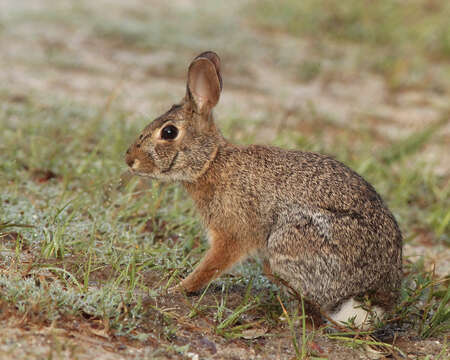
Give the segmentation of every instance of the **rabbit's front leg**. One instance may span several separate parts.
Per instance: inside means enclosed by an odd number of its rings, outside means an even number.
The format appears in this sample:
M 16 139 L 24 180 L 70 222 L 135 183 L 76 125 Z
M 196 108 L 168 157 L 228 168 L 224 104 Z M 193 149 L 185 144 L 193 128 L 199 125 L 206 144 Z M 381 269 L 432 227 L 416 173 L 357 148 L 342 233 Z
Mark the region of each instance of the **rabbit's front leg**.
M 192 273 L 177 286 L 187 292 L 196 292 L 205 286 L 211 281 L 218 277 L 226 270 L 232 267 L 237 262 L 245 256 L 248 252 L 234 237 L 224 232 L 216 231 L 210 231 L 210 248 L 196 268 Z

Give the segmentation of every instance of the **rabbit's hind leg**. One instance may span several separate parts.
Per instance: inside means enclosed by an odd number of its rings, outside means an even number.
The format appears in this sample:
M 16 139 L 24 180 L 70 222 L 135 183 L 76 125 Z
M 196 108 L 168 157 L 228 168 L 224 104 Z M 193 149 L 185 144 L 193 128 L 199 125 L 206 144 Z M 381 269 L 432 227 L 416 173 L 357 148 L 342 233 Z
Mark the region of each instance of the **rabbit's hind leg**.
M 340 262 L 336 254 L 326 253 L 319 249 L 319 244 L 323 243 L 323 235 L 320 229 L 301 227 L 289 223 L 278 227 L 272 232 L 267 241 L 267 258 L 270 264 L 271 271 L 286 282 L 308 300 L 320 306 L 336 303 L 339 301 L 342 291 L 342 285 L 339 280 L 341 271 Z
M 384 312 L 380 306 L 373 306 L 369 310 L 359 301 L 353 298 L 352 280 L 344 275 L 345 268 L 337 250 L 333 252 L 323 244 L 327 243 L 322 230 L 310 223 L 302 227 L 290 223 L 277 228 L 269 236 L 267 244 L 267 258 L 270 264 L 271 272 L 285 281 L 308 301 L 313 304 L 320 307 L 322 312 L 338 324 L 347 323 L 358 328 L 367 329 L 374 318 L 381 318 Z

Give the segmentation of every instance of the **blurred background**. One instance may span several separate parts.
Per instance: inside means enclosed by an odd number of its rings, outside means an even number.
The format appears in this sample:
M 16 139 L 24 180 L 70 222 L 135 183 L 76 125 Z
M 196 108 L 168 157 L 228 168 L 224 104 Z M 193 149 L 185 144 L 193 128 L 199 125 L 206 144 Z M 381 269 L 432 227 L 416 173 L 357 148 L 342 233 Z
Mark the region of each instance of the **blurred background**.
M 98 269 L 109 269 L 101 284 L 107 280 L 116 287 L 134 290 L 136 285 L 124 270 L 139 262 L 138 284 L 150 286 L 143 273 L 151 270 L 166 280 L 170 268 L 189 270 L 180 260 L 191 253 L 189 264 L 194 265 L 204 248 L 201 230 L 185 194 L 175 186 L 162 189 L 153 184 L 145 191 L 158 201 L 130 200 L 130 194 L 141 186 L 116 195 L 102 192 L 106 185 L 117 180 L 126 168 L 122 155 L 142 128 L 184 96 L 187 66 L 198 53 L 211 49 L 221 56 L 224 88 L 215 112 L 218 125 L 229 139 L 240 144 L 257 143 L 328 153 L 352 167 L 372 183 L 396 215 L 405 236 L 405 263 L 420 264 L 418 271 L 433 269 L 441 277 L 450 272 L 450 116 L 450 1 L 440 0 L 304 0 L 214 1 L 172 0 L 22 1 L 0 0 L 0 235 L 2 239 L 2 301 L 17 302 L 17 274 L 29 264 L 47 269 L 49 264 L 72 274 L 85 291 L 100 291 L 85 268 L 77 266 L 90 258 Z M 22 299 L 32 298 L 40 290 L 22 285 Z M 116 330 L 124 323 L 111 312 L 104 315 Z M 45 321 L 62 315 L 61 310 L 46 310 Z M 165 255 L 171 262 L 151 260 Z M 58 291 L 65 295 L 68 280 Z M 61 276 L 61 270 L 52 270 L 53 277 Z M 69 288 L 79 289 L 71 281 Z
M 130 120 L 143 115 L 153 118 L 183 96 L 187 64 L 197 53 L 209 49 L 216 51 L 222 58 L 225 86 L 221 103 L 217 110 L 218 120 L 234 118 L 236 129 L 228 135 L 239 138 L 241 128 L 247 129 L 260 142 L 274 142 L 279 132 L 288 131 L 308 142 L 314 142 L 310 132 L 320 130 L 322 141 L 333 140 L 335 132 L 371 128 L 374 144 L 399 138 L 422 129 L 439 118 L 449 105 L 450 71 L 450 6 L 447 1 L 433 0 L 389 1 L 328 0 L 236 1 L 115 1 L 2 1 L 0 3 L 1 79 L 2 92 L 53 101 L 70 101 L 98 107 L 113 96 L 112 105 L 128 112 Z M 446 173 L 450 165 L 449 152 L 436 151 L 437 144 L 429 144 L 425 150 L 427 159 L 437 163 L 437 172 Z M 448 126 L 440 130 L 441 139 L 449 134 Z M 363 140 L 356 135 L 351 142 Z
M 450 167 L 450 124 L 449 120 L 450 68 L 450 3 L 438 0 L 384 1 L 353 0 L 255 1 L 125 1 L 2 1 L 0 5 L 0 92 L 3 114 L 0 124 L 26 127 L 29 131 L 24 146 L 17 145 L 18 157 L 32 169 L 60 171 L 53 166 L 87 155 L 75 146 L 70 159 L 57 152 L 57 144 L 50 145 L 28 126 L 29 122 L 41 130 L 47 122 L 54 130 L 64 133 L 66 128 L 76 127 L 81 141 L 87 141 L 96 119 L 106 126 L 122 126 L 129 129 L 129 134 L 124 130 L 108 166 L 110 174 L 123 166 L 122 153 L 137 131 L 184 96 L 187 66 L 194 56 L 205 50 L 215 50 L 222 58 L 224 90 L 215 114 L 219 125 L 231 140 L 241 143 L 262 143 L 326 152 L 355 167 L 377 185 L 380 192 L 389 198 L 391 188 L 402 192 L 403 201 L 416 204 L 409 192 L 417 194 L 419 188 L 411 183 L 426 172 L 444 179 L 440 187 L 447 186 Z M 32 146 L 34 139 L 40 152 L 27 155 L 26 146 Z M 401 190 L 396 176 L 407 179 L 408 187 Z M 44 107 L 50 114 L 39 113 Z M 55 136 L 52 141 L 65 141 Z M 41 117 L 48 121 L 40 124 Z

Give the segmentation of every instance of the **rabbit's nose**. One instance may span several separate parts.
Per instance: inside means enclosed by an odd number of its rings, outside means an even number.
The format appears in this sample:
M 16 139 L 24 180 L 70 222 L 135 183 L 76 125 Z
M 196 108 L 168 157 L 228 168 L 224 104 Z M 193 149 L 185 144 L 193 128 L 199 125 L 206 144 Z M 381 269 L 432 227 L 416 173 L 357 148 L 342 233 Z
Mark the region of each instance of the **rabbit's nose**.
M 126 160 L 126 162 L 129 167 L 132 167 L 135 161 L 135 159 L 133 159 L 130 155 L 129 157 L 127 153 Z
M 132 152 L 130 148 L 126 151 L 125 161 L 130 168 L 134 169 L 136 165 L 136 162 L 139 162 L 136 158 Z
M 140 164 L 140 160 L 139 160 L 135 158 L 129 157 L 127 155 L 126 161 L 127 165 L 133 170 L 137 170 L 138 169 Z

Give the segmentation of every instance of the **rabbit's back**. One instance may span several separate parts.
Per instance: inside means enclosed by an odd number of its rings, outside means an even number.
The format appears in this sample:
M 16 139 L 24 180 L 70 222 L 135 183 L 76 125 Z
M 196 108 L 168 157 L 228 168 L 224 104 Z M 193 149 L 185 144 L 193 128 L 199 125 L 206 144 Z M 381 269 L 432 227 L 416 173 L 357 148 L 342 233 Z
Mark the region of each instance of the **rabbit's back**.
M 370 184 L 355 172 L 340 162 L 328 156 L 316 153 L 288 150 L 273 147 L 254 145 L 246 147 L 228 145 L 219 149 L 209 171 L 205 173 L 203 179 L 198 179 L 198 187 L 204 186 L 215 190 L 207 192 L 206 197 L 214 194 L 217 199 L 216 206 L 220 203 L 235 205 L 242 201 L 247 201 L 253 208 L 257 207 L 262 214 L 272 215 L 277 212 L 283 211 L 284 207 L 295 205 L 319 209 L 338 215 L 350 215 L 356 217 L 377 215 L 394 219 L 381 198 Z M 241 205 L 247 209 L 248 205 Z

